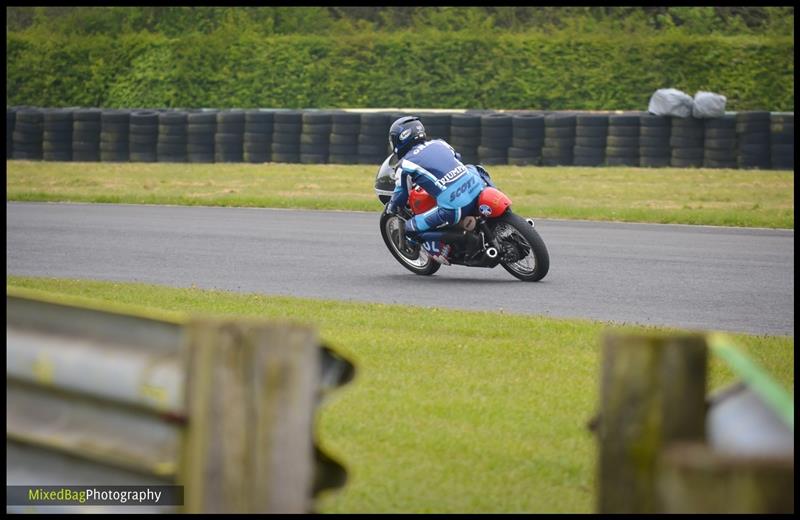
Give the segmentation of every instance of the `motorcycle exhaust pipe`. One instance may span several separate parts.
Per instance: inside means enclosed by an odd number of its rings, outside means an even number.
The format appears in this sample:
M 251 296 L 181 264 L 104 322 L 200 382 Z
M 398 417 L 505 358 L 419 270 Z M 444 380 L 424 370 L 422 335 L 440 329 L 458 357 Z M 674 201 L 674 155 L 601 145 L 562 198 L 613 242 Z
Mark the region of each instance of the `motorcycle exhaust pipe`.
M 531 227 L 535 227 L 534 222 L 532 219 L 528 218 L 527 217 L 526 221 Z
M 493 259 L 497 257 L 498 253 L 497 249 L 493 247 L 490 247 L 486 249 L 485 253 L 488 258 Z

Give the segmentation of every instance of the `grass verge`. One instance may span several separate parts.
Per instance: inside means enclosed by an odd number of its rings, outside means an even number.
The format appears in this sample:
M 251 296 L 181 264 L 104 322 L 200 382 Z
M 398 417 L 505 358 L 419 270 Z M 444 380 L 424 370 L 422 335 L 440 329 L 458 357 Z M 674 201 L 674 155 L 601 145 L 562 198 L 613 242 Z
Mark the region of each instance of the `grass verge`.
M 123 283 L 7 276 L 7 286 L 23 287 L 69 301 L 95 301 L 131 305 L 172 318 L 182 319 L 190 313 L 285 318 L 316 325 L 325 341 L 357 364 L 357 378 L 323 407 L 317 421 L 322 445 L 348 466 L 349 482 L 345 488 L 321 497 L 321 512 L 592 512 L 594 505 L 595 440 L 585 426 L 596 410 L 599 389 L 600 335 L 611 327 L 599 322 L 476 312 L 412 308 L 394 305 L 364 304 Z M 793 388 L 793 338 L 733 335 L 734 340 L 787 388 Z M 711 357 L 709 387 L 713 389 L 735 380 L 733 375 L 717 358 Z M 617 326 L 613 330 L 664 332 L 665 328 Z
M 554 218 L 778 228 L 794 228 L 793 171 L 753 171 L 710 169 L 676 169 L 545 167 L 494 166 L 489 169 L 497 184 L 511 197 L 517 212 L 539 218 Z M 59 201 L 265 207 L 376 211 L 381 207 L 372 189 L 377 165 L 240 164 L 95 163 L 49 162 L 7 160 L 7 200 L 26 201 Z

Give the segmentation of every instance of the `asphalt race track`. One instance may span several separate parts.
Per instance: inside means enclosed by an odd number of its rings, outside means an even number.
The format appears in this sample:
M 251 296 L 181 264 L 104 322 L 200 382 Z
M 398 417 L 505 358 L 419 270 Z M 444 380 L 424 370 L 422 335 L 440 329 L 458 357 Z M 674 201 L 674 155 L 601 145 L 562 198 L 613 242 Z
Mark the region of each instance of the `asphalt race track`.
M 794 231 L 691 226 L 536 220 L 536 227 L 550 250 L 551 268 L 543 282 L 521 283 L 500 267 L 493 269 L 444 267 L 433 277 L 419 277 L 405 270 L 387 251 L 378 231 L 379 208 L 373 213 L 229 208 L 86 204 L 7 203 L 7 274 L 128 281 L 307 297 L 486 310 L 564 317 L 580 317 L 607 321 L 794 336 Z

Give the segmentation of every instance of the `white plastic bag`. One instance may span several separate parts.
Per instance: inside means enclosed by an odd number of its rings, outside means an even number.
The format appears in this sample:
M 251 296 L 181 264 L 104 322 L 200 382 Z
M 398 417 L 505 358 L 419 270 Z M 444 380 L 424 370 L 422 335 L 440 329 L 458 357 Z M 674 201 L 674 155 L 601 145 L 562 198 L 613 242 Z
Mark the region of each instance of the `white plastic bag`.
M 648 108 L 648 112 L 655 115 L 683 117 L 682 118 L 690 117 L 692 113 L 694 102 L 691 96 L 679 90 L 672 88 L 666 89 L 658 89 L 651 97 Z
M 698 118 L 718 118 L 725 115 L 726 97 L 722 95 L 703 91 L 699 91 L 695 94 L 692 112 L 693 117 Z

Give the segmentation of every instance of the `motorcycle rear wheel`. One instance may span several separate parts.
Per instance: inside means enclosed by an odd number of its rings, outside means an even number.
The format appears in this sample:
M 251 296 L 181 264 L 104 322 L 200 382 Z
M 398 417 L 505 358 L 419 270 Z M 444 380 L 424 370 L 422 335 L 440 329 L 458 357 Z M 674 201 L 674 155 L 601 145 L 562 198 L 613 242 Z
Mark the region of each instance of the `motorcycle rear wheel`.
M 415 274 L 425 276 L 434 274 L 441 266 L 441 264 L 432 259 L 426 252 L 417 245 L 413 247 L 401 247 L 400 243 L 400 239 L 404 231 L 404 223 L 402 219 L 396 215 L 384 213 L 381 215 L 380 224 L 381 235 L 390 252 L 397 260 L 404 267 Z
M 505 215 L 495 220 L 492 227 L 496 237 L 501 245 L 516 244 L 523 244 L 529 251 L 525 257 L 513 262 L 501 260 L 501 265 L 511 274 L 520 280 L 533 282 L 541 280 L 549 272 L 549 253 L 543 241 L 537 231 L 524 219 L 508 210 Z

